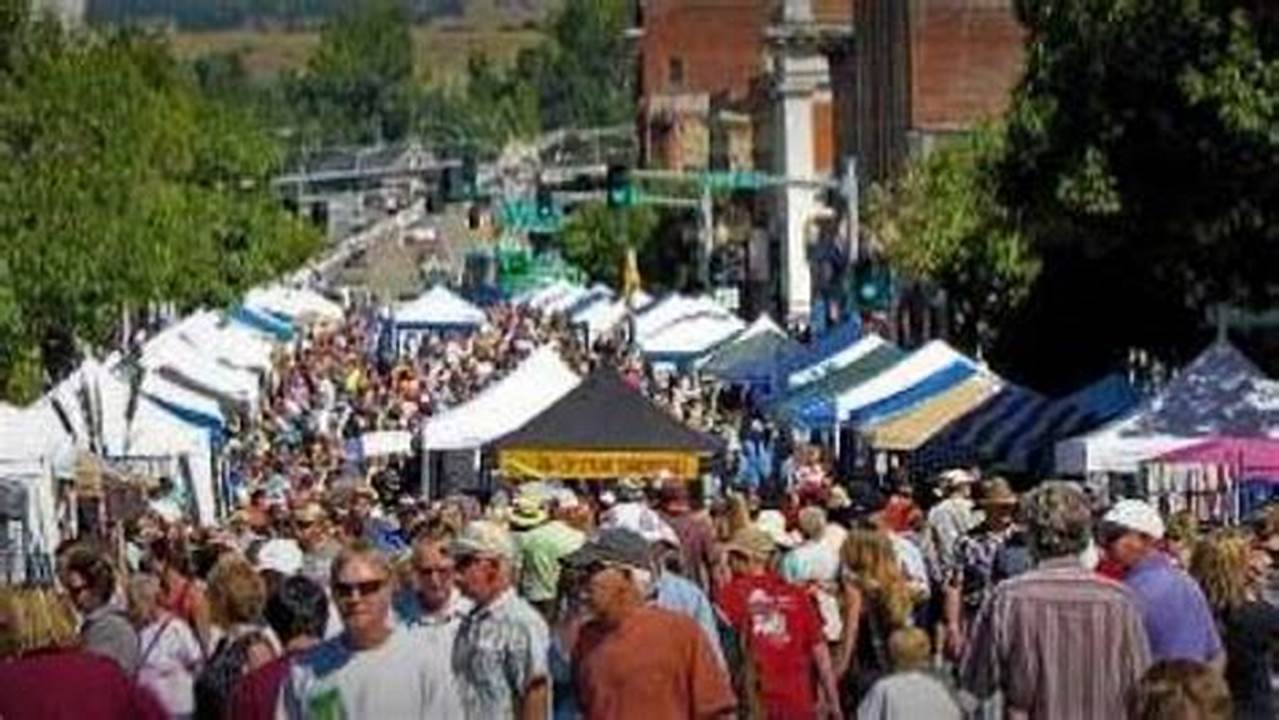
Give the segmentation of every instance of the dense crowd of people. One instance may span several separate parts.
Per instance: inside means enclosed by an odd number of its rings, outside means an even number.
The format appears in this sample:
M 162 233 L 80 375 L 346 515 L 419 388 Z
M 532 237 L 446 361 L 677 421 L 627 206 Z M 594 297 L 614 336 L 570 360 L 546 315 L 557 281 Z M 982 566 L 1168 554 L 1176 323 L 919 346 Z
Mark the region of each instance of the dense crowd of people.
M 722 402 L 716 387 L 679 374 L 662 375 L 619 350 L 586 347 L 562 319 L 502 306 L 484 330 L 471 336 L 426 336 L 401 357 L 380 356 L 374 317 L 356 312 L 343 326 L 317 330 L 278 365 L 268 403 L 236 434 L 230 455 L 239 506 L 222 527 L 196 528 L 162 498 L 130 525 L 122 548 L 95 537 L 76 538 L 57 550 L 57 586 L 0 587 L 0 718 L 626 718 L 893 719 L 936 718 L 1274 719 L 1273 656 L 1279 631 L 1278 506 L 1243 527 L 1202 527 L 1188 516 L 1165 517 L 1141 499 L 1102 499 L 1067 481 L 1041 481 L 1019 495 L 1008 481 L 964 469 L 888 483 L 839 476 L 819 447 L 795 444 L 739 403 Z M 542 344 L 553 343 L 573 368 L 614 362 L 628 382 L 685 422 L 726 438 L 730 457 L 712 482 L 689 483 L 668 477 L 620 478 L 597 483 L 499 482 L 497 491 L 422 498 L 411 462 L 362 459 L 351 441 L 375 429 L 418 431 L 429 416 L 469 400 Z

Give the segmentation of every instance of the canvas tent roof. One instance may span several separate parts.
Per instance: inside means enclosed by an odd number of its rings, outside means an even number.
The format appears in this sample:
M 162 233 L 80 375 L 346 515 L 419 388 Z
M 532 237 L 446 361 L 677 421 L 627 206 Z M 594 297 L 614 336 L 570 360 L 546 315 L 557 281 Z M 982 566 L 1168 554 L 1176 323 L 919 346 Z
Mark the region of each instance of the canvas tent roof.
M 422 329 L 452 327 L 474 327 L 482 325 L 486 322 L 486 316 L 483 310 L 462 298 L 446 287 L 437 285 L 415 299 L 400 305 L 394 311 L 394 323 L 398 329 Z
M 948 390 L 943 392 L 896 416 L 890 417 L 862 428 L 862 433 L 873 447 L 886 450 L 909 451 L 919 447 L 942 430 L 949 424 L 975 408 L 998 392 L 1002 384 L 996 377 L 980 374 L 971 377 Z
M 766 314 L 762 314 L 755 322 L 736 337 L 715 350 L 706 360 L 701 369 L 707 373 L 733 382 L 770 382 L 781 359 L 798 351 L 800 345 L 788 337 L 784 331 Z
M 686 296 L 678 294 L 671 294 L 653 303 L 636 315 L 636 337 L 641 343 L 662 333 L 692 318 L 703 317 L 739 320 L 728 310 L 712 299 L 704 296 Z
M 107 456 L 122 458 L 135 457 L 185 458 L 192 482 L 200 521 L 207 523 L 214 520 L 215 506 L 210 439 L 206 430 L 188 423 L 144 396 L 137 396 L 131 418 L 129 412 L 131 390 L 128 384 L 96 361 L 90 360 L 50 392 L 49 397 L 58 403 L 74 429 L 78 447 L 88 449 L 90 436 L 98 435 Z M 90 432 L 90 421 L 97 426 L 95 432 Z
M 1269 477 L 1279 477 L 1279 440 L 1266 438 L 1216 438 L 1191 445 L 1161 455 L 1148 462 L 1163 464 L 1225 465 L 1239 468 L 1246 474 L 1263 474 Z
M 739 334 L 743 328 L 743 322 L 734 315 L 715 312 L 704 312 L 685 317 L 639 341 L 639 347 L 649 360 L 681 361 L 702 356 Z
M 234 405 L 245 404 L 255 409 L 260 397 L 259 379 L 251 372 L 231 367 L 217 361 L 214 357 L 191 344 L 177 333 L 165 332 L 144 344 L 140 363 L 145 369 L 158 372 L 185 386 L 215 398 L 221 402 Z
M 592 340 L 613 330 L 625 320 L 628 311 L 626 301 L 623 297 L 610 302 L 603 300 L 593 303 L 578 311 L 571 316 L 573 322 L 586 325 L 589 334 Z M 639 313 L 654 301 L 652 297 L 641 291 L 633 298 L 633 306 Z
M 981 464 L 1005 471 L 1050 474 L 1053 470 L 1053 447 L 1056 440 L 1094 428 L 1130 410 L 1138 400 L 1137 393 L 1124 376 L 1112 374 L 1063 398 L 1051 399 L 1021 386 L 1010 384 L 913 451 L 911 463 L 915 471 L 926 472 L 959 465 Z
M 344 314 L 341 306 L 311 289 L 275 285 L 251 290 L 245 297 L 245 305 L 265 310 L 273 314 L 299 322 L 324 321 L 336 322 L 343 320 Z
M 901 361 L 907 356 L 906 352 L 874 335 L 870 335 L 859 342 L 867 351 L 843 367 L 797 389 L 793 389 L 772 406 L 773 413 L 801 424 L 805 423 L 806 413 L 818 413 L 823 403 L 830 403 L 834 397 L 873 378 Z
M 497 448 L 564 448 L 580 450 L 668 450 L 714 453 L 720 445 L 712 438 L 686 427 L 625 383 L 613 369 L 602 367 L 583 379 L 580 384 L 524 426 L 496 441 Z
M 832 372 L 848 365 L 883 341 L 875 335 L 863 336 L 860 318 L 854 316 L 806 346 L 802 346 L 799 353 L 783 359 L 783 366 L 788 386 L 793 388 L 818 380 Z M 862 342 L 867 337 L 876 337 L 869 345 Z
M 1160 391 L 1128 415 L 1093 432 L 1058 443 L 1056 449 L 1056 467 L 1058 472 L 1070 474 L 1101 472 L 1131 473 L 1136 471 L 1140 462 L 1213 437 L 1263 438 L 1279 436 L 1279 384 L 1266 378 L 1256 366 L 1225 340 L 1215 342 Z
M 275 345 L 263 335 L 254 332 L 242 325 L 234 323 L 223 323 L 220 313 L 204 310 L 193 314 L 164 330 L 157 336 L 176 336 L 202 353 L 214 357 L 223 364 L 236 368 L 267 373 L 272 367 L 272 357 Z
M 441 450 L 477 448 L 517 429 L 540 414 L 578 385 L 582 381 L 564 362 L 554 348 L 547 346 L 535 351 L 512 372 L 468 402 L 430 419 L 423 429 L 423 448 Z
M 52 552 L 60 539 L 56 518 L 54 478 L 69 471 L 74 459 L 74 446 L 49 402 L 43 398 L 27 407 L 20 408 L 0 403 L 0 481 L 6 479 L 20 483 L 27 491 L 27 525 L 44 551 Z
M 904 411 L 940 394 L 980 372 L 976 364 L 940 340 L 931 342 L 860 383 L 844 387 L 829 395 L 824 395 L 804 403 L 794 419 L 808 427 L 827 426 L 851 420 L 857 425 L 863 426 Z

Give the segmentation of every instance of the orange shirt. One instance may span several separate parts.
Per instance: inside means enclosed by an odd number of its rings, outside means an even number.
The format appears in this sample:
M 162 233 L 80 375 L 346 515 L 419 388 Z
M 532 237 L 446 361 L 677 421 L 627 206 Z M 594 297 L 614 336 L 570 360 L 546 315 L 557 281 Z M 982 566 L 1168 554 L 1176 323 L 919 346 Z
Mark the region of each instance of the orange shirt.
M 584 717 L 614 720 L 698 720 L 716 717 L 732 709 L 736 704 L 728 675 L 719 663 L 703 630 L 690 618 L 657 608 L 645 607 L 636 610 L 618 627 L 608 628 L 598 623 L 590 623 L 582 629 L 573 654 L 575 667 L 574 678 Z

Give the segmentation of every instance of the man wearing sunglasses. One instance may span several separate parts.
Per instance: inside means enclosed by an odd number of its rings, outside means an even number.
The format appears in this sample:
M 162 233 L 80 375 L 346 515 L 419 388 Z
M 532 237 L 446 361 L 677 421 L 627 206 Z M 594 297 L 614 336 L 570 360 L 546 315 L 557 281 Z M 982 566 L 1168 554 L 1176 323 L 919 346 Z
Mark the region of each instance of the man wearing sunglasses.
M 295 719 L 366 718 L 461 717 L 462 709 L 447 666 L 439 654 L 429 651 L 429 639 L 416 629 L 395 623 L 391 613 L 393 577 L 387 556 L 367 542 L 356 542 L 340 553 L 332 565 L 331 588 L 343 625 L 343 632 L 299 657 L 281 694 L 282 716 Z
M 507 529 L 490 522 L 474 521 L 467 524 L 450 546 L 450 555 L 455 559 L 459 588 L 476 606 L 462 621 L 453 650 L 452 665 L 461 693 L 467 720 L 489 720 L 493 718 L 516 718 L 520 720 L 546 720 L 551 706 L 549 674 L 549 630 L 542 616 L 526 601 L 518 596 L 513 587 L 513 569 L 518 550 Z

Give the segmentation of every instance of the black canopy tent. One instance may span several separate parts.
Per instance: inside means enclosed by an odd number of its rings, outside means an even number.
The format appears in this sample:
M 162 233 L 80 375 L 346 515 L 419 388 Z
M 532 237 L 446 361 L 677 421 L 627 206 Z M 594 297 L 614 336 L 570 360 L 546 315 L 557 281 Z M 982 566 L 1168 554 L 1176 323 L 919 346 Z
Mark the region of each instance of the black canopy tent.
M 589 375 L 581 384 L 523 427 L 497 440 L 492 447 L 497 451 L 500 470 L 509 477 L 576 479 L 599 479 L 666 474 L 679 479 L 691 480 L 698 478 L 700 461 L 713 455 L 721 448 L 715 438 L 688 428 L 628 385 L 612 368 L 600 368 Z

